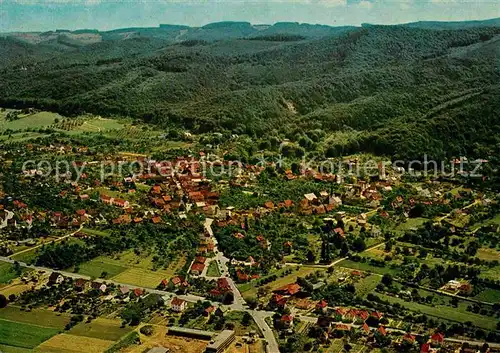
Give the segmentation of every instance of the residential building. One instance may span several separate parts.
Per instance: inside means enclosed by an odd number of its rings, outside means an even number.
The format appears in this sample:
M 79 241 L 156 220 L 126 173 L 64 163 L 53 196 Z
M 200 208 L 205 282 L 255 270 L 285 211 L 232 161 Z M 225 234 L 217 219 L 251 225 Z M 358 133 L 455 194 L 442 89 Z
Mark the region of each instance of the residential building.
M 61 274 L 57 272 L 53 272 L 49 277 L 48 283 L 51 285 L 57 284 L 61 284 L 64 280 L 64 278 Z
M 179 313 L 184 311 L 186 307 L 186 302 L 183 300 L 177 297 L 174 297 L 171 302 L 171 308 L 174 312 L 178 312 Z

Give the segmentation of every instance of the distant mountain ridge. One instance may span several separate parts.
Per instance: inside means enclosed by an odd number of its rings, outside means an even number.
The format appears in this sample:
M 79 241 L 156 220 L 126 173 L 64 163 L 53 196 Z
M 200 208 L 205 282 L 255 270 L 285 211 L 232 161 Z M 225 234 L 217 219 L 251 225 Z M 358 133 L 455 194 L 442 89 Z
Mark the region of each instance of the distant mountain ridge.
M 0 33 L 0 37 L 13 37 L 33 43 L 36 37 L 40 38 L 39 42 L 57 35 L 75 36 L 80 35 L 100 35 L 103 40 L 118 39 L 113 37 L 113 34 L 124 33 L 142 36 L 160 37 L 174 41 L 178 41 L 180 37 L 202 37 L 206 31 L 225 31 L 211 36 L 229 38 L 239 34 L 243 37 L 250 35 L 257 35 L 280 34 L 297 34 L 309 37 L 319 37 L 328 35 L 343 29 L 350 29 L 360 27 L 351 25 L 339 26 L 293 22 L 277 22 L 273 24 L 254 24 L 244 21 L 222 21 L 207 24 L 200 27 L 194 27 L 185 25 L 161 24 L 157 27 L 139 27 L 121 28 L 105 31 L 94 29 L 81 29 L 75 30 L 59 29 L 43 32 L 14 32 Z M 400 24 L 397 25 L 416 28 L 441 29 L 449 29 L 494 26 L 500 26 L 500 18 L 492 18 L 494 19 L 467 21 L 455 21 L 451 22 L 441 21 L 423 21 Z M 361 26 L 380 25 L 366 23 Z M 130 37 L 125 36 L 121 39 L 129 39 Z M 195 38 L 205 40 L 207 38 Z
M 500 26 L 500 18 L 495 18 L 491 19 L 484 20 L 464 21 L 422 21 L 403 24 L 401 25 L 403 26 L 415 28 L 438 29 L 462 29 L 480 27 L 493 27 Z
M 222 131 L 253 136 L 281 135 L 295 141 L 303 132 L 320 130 L 327 134 L 339 132 L 350 138 L 340 138 L 320 152 L 328 156 L 365 151 L 408 159 L 418 158 L 426 154 L 435 158 L 446 158 L 468 152 L 482 158 L 500 151 L 500 69 L 500 26 L 493 25 L 499 20 L 464 22 L 464 29 L 455 23 L 424 22 L 391 26 L 367 25 L 360 27 L 337 27 L 283 22 L 272 25 L 253 25 L 247 22 L 221 22 L 196 28 L 165 24 L 154 28 L 126 28 L 103 32 L 90 30 L 11 34 L 0 38 L 0 106 L 17 107 L 33 106 L 71 116 L 87 112 L 103 115 L 133 116 L 169 129 L 185 129 L 195 133 Z
M 343 32 L 357 27 L 353 26 L 344 26 L 336 27 L 294 22 L 278 22 L 272 25 L 261 24 L 255 25 L 248 22 L 241 22 L 226 21 L 207 24 L 200 27 L 193 27 L 181 25 L 161 24 L 157 27 L 142 27 L 122 28 L 105 31 L 101 31 L 94 29 L 81 29 L 73 31 L 62 29 L 44 32 L 16 32 L 0 34 L 0 37 L 9 37 L 33 44 L 45 43 L 56 40 L 61 37 L 67 38 L 77 43 L 84 45 L 110 40 L 123 40 L 135 38 L 156 38 L 171 42 L 180 42 L 188 40 L 200 40 L 209 41 L 240 38 L 248 38 L 274 35 L 278 34 L 287 35 L 298 35 L 308 38 L 323 37 Z

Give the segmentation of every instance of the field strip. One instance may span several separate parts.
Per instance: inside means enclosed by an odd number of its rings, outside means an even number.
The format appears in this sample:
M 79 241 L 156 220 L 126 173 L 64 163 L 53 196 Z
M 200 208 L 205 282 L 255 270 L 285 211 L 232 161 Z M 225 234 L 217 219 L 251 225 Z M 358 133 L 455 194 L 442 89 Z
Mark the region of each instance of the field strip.
M 36 324 L 23 322 L 17 321 L 1 318 L 0 317 L 0 322 L 3 321 L 13 323 L 26 325 L 33 326 L 37 327 L 42 328 L 54 329 L 54 327 L 38 325 Z

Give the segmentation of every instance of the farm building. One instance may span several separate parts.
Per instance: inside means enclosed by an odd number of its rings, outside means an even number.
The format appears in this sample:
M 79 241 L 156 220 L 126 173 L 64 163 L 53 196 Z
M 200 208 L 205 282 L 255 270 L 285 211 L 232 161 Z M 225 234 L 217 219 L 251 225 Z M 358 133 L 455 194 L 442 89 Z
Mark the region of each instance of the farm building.
M 206 348 L 205 352 L 210 353 L 220 353 L 227 349 L 230 345 L 235 339 L 235 332 L 231 330 L 223 330 Z
M 169 349 L 162 347 L 154 347 L 147 351 L 147 353 L 168 353 L 169 351 Z

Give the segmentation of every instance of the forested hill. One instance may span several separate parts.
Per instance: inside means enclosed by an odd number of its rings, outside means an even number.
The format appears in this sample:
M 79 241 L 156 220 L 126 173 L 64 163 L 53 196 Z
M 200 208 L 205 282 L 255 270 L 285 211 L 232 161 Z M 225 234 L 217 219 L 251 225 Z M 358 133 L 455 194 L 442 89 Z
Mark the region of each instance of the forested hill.
M 85 112 L 134 116 L 170 128 L 175 127 L 195 132 L 224 131 L 268 138 L 279 135 L 298 141 L 300 137 L 318 140 L 318 129 L 327 137 L 317 152 L 327 156 L 365 151 L 405 158 L 421 157 L 425 153 L 438 159 L 466 153 L 483 157 L 499 152 L 500 120 L 498 109 L 500 105 L 500 27 L 491 21 L 486 24 L 464 25 L 465 30 L 453 23 L 450 29 L 435 25 L 365 26 L 354 28 L 303 25 L 288 23 L 259 27 L 244 23 L 218 23 L 194 30 L 180 26 L 162 26 L 165 32 L 182 33 L 183 40 L 156 36 L 130 36 L 125 41 L 122 33 L 137 33 L 138 29 L 120 30 L 106 33 L 107 40 L 91 43 L 71 42 L 69 36 L 61 43 L 60 37 L 34 44 L 11 38 L 0 39 L 0 102 L 4 106 L 35 106 L 71 115 Z M 335 133 L 344 133 L 345 139 L 327 138 Z M 82 31 L 87 37 L 93 33 Z

